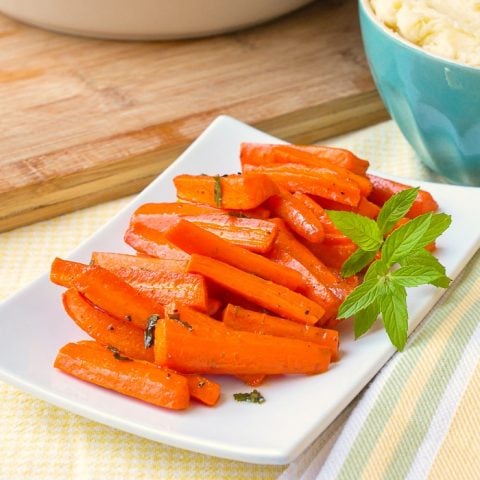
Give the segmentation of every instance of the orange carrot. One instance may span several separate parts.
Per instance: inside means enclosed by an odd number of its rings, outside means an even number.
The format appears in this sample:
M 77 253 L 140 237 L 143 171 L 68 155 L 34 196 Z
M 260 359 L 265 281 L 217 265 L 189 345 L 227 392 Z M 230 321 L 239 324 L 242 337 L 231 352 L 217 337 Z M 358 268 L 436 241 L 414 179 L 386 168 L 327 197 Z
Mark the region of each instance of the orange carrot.
M 184 262 L 185 267 L 189 260 L 189 256 L 179 249 L 168 243 L 161 232 L 147 227 L 140 224 L 135 225 L 130 225 L 125 234 L 124 239 L 126 243 L 139 252 L 151 256 L 173 261 Z
M 328 198 L 344 204 L 355 206 L 359 204 L 361 193 L 358 184 L 348 178 L 342 176 L 337 172 L 327 168 L 311 167 L 299 164 L 291 163 L 283 164 L 254 165 L 248 164 L 243 165 L 243 171 L 247 174 L 259 174 L 266 175 L 278 185 L 283 187 L 292 192 L 301 192 L 316 195 L 324 198 Z
M 99 266 L 111 271 L 115 271 L 123 267 L 136 268 L 154 272 L 162 272 L 167 271 L 171 272 L 184 273 L 188 262 L 184 260 L 180 260 L 164 258 L 157 258 L 144 255 L 133 255 L 117 253 L 101 252 L 93 252 L 91 256 L 91 264 Z
M 358 157 L 348 150 L 326 146 L 314 145 L 310 146 L 296 145 L 287 145 L 293 151 L 297 151 L 306 152 L 321 160 L 330 162 L 336 165 L 347 169 L 356 174 L 364 175 L 369 166 L 369 162 Z M 275 157 L 271 151 L 280 145 L 261 144 L 255 143 L 242 143 L 241 148 L 241 163 L 247 163 L 256 164 L 275 163 Z M 301 158 L 302 163 L 313 166 L 321 166 L 317 163 L 315 158 Z M 276 159 L 281 161 L 282 157 Z
M 239 217 L 224 213 L 216 214 L 188 215 L 180 216 L 176 214 L 154 213 L 152 208 L 150 214 L 143 214 L 135 213 L 132 217 L 131 224 L 135 227 L 139 225 L 164 233 L 171 227 L 177 223 L 179 219 L 184 219 L 229 241 L 234 244 L 259 253 L 265 253 L 270 249 L 276 235 L 276 229 L 271 227 L 271 225 L 268 221 L 260 219 Z
M 187 374 L 186 377 L 189 389 L 190 396 L 208 406 L 214 406 L 219 400 L 221 392 L 221 388 L 219 384 L 203 376 L 195 374 Z
M 316 243 L 321 243 L 324 238 L 324 230 L 321 220 L 301 201 L 284 189 L 279 189 L 279 193 L 271 197 L 267 202 L 270 209 L 273 214 L 283 219 L 285 222 L 294 232 L 308 241 Z
M 347 243 L 329 244 L 324 243 L 322 244 L 309 244 L 308 249 L 322 262 L 330 268 L 340 269 L 348 258 L 359 248 L 352 242 Z
M 276 282 L 293 290 L 297 289 L 304 283 L 300 274 L 292 269 L 279 265 L 264 257 L 232 244 L 213 234 L 185 220 L 180 220 L 177 224 L 165 233 L 166 238 L 173 244 L 190 254 L 194 253 L 211 257 L 229 264 L 240 269 L 254 274 L 262 278 Z
M 374 219 L 376 219 L 380 210 L 380 207 L 366 198 L 361 196 L 359 203 L 356 207 L 353 207 L 329 200 L 330 199 L 318 199 L 318 203 L 325 209 L 329 210 L 333 210 L 350 211 Z
M 157 324 L 155 335 L 155 362 L 163 366 L 187 373 L 234 374 L 262 374 L 317 373 L 324 372 L 328 367 L 331 355 L 330 351 L 316 344 L 297 340 L 233 330 L 203 314 L 187 307 L 179 305 L 173 313 L 167 313 L 165 320 Z
M 392 180 L 385 179 L 374 175 L 368 175 L 373 187 L 372 191 L 368 197 L 369 200 L 381 207 L 390 197 L 399 192 L 412 187 Z M 437 211 L 438 205 L 429 192 L 422 190 L 420 190 L 410 210 L 407 214 L 407 217 L 413 218 L 425 213 Z
M 263 383 L 267 376 L 263 374 L 245 374 L 241 375 L 236 375 L 237 378 L 247 385 L 253 387 L 257 387 L 263 384 Z
M 92 338 L 105 346 L 113 346 L 126 356 L 133 358 L 153 362 L 153 350 L 144 348 L 144 331 L 126 320 L 116 318 L 102 311 L 95 307 L 78 292 L 74 289 L 70 289 L 63 293 L 63 304 L 67 313 L 81 329 L 85 331 Z
M 88 270 L 89 266 L 81 263 L 63 259 L 56 257 L 52 263 L 50 273 L 50 280 L 55 284 L 69 288 L 73 285 L 73 280 L 78 276 Z
M 281 318 L 262 313 L 249 310 L 229 304 L 226 308 L 223 313 L 222 319 L 226 326 L 236 330 L 249 331 L 255 333 L 296 339 L 319 344 L 331 351 L 333 360 L 338 359 L 339 345 L 339 335 L 337 331 L 308 325 L 304 325 Z
M 187 380 L 183 376 L 167 371 L 147 362 L 136 360 L 131 360 L 97 345 L 93 342 L 82 342 L 78 343 L 70 343 L 61 348 L 53 365 L 64 372 L 86 381 L 147 402 L 159 406 L 177 410 L 184 409 L 189 406 L 190 395 Z
M 164 308 L 163 305 L 153 300 L 127 283 L 119 277 L 109 271 L 97 266 L 92 266 L 90 269 L 74 279 L 74 287 L 78 290 L 94 304 L 111 315 L 121 319 L 127 319 L 140 328 L 146 328 L 149 318 L 153 315 L 163 315 Z
M 323 307 L 302 295 L 283 286 L 263 279 L 220 261 L 200 255 L 193 254 L 188 265 L 188 272 L 201 274 L 228 290 L 240 294 L 248 300 L 261 306 L 281 316 L 301 323 L 314 324 L 321 320 L 325 312 Z
M 260 175 L 241 175 L 236 174 L 215 177 L 204 175 L 180 175 L 174 178 L 174 183 L 177 190 L 177 196 L 181 199 L 208 205 L 219 208 L 241 210 L 246 210 L 255 208 L 262 204 L 265 200 L 275 193 L 276 187 L 268 178 Z

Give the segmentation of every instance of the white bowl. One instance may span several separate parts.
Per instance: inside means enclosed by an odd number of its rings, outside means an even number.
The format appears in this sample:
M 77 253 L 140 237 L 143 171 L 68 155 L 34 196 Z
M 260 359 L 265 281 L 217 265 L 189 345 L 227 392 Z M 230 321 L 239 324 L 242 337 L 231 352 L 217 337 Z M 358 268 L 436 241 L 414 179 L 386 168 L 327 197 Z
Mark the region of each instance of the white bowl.
M 147 40 L 184 38 L 204 36 L 227 32 L 251 26 L 280 16 L 311 2 L 313 0 L 0 0 L 0 11 L 9 16 L 30 24 L 65 33 L 87 36 L 117 39 Z

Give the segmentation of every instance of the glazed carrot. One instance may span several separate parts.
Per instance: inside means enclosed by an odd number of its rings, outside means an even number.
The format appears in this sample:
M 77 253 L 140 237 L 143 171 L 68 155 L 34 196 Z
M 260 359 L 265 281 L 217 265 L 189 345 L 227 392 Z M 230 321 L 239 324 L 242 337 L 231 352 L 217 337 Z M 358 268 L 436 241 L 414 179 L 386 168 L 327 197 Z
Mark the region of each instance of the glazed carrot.
M 345 262 L 358 248 L 352 241 L 348 243 L 328 244 L 325 243 L 321 244 L 309 244 L 308 248 L 319 260 L 330 268 L 340 269 Z
M 340 148 L 336 148 L 332 147 L 315 145 L 311 146 L 295 145 L 288 145 L 293 150 L 307 152 L 322 160 L 326 160 L 336 165 L 347 169 L 357 174 L 362 175 L 366 172 L 369 166 L 369 162 L 358 157 L 348 150 Z M 241 143 L 241 163 L 247 163 L 257 164 L 268 163 L 275 163 L 272 153 L 272 149 L 278 145 L 252 143 Z M 303 159 L 302 163 L 313 166 L 319 166 L 314 159 L 308 160 Z
M 266 175 L 278 185 L 283 187 L 292 192 L 301 192 L 316 195 L 324 198 L 328 198 L 348 205 L 357 206 L 360 200 L 361 192 L 358 184 L 330 169 L 326 168 L 313 167 L 292 163 L 280 164 L 256 165 L 247 164 L 243 165 L 243 172 L 252 174 L 255 173 Z
M 381 207 L 390 197 L 399 192 L 412 187 L 392 180 L 382 178 L 374 175 L 369 174 L 368 176 L 373 186 L 372 191 L 368 197 L 369 200 Z M 422 214 L 435 211 L 438 209 L 438 205 L 429 192 L 422 190 L 420 190 L 410 210 L 407 214 L 407 217 L 414 218 Z
M 187 380 L 190 396 L 208 406 L 214 406 L 219 400 L 221 392 L 221 388 L 219 384 L 203 376 L 195 374 L 184 375 Z
M 324 231 L 324 238 L 322 243 L 340 243 L 351 242 L 351 240 L 339 231 L 331 220 L 323 207 L 315 200 L 312 197 L 300 192 L 295 192 L 293 196 L 311 210 L 316 217 L 322 224 Z
M 294 232 L 308 241 L 316 243 L 321 243 L 324 238 L 324 230 L 321 220 L 301 201 L 285 189 L 279 188 L 279 192 L 268 199 L 267 204 L 273 215 L 282 218 L 285 222 Z
M 255 208 L 262 204 L 265 200 L 275 193 L 276 187 L 267 177 L 260 175 L 242 175 L 234 174 L 214 177 L 205 175 L 180 175 L 174 178 L 174 183 L 177 190 L 177 195 L 179 199 L 195 202 L 208 205 L 219 208 L 239 210 L 246 210 Z
M 118 276 L 107 270 L 97 266 L 93 266 L 82 274 L 74 279 L 73 286 L 95 305 L 113 316 L 122 319 L 128 319 L 135 325 L 141 328 L 146 328 L 149 319 L 153 314 L 163 315 L 164 308 L 163 305 L 153 300 L 143 293 L 134 288 Z
M 304 325 L 288 320 L 263 313 L 249 310 L 233 305 L 229 304 L 225 309 L 222 316 L 222 320 L 226 326 L 236 330 L 248 331 L 259 334 L 264 334 L 281 337 L 291 338 L 319 344 L 331 351 L 333 360 L 338 359 L 339 341 L 339 335 L 337 331 L 308 325 Z
M 304 373 L 308 374 L 324 372 L 330 363 L 331 351 L 316 344 L 293 339 L 254 334 L 254 333 L 233 330 L 203 314 L 187 307 L 179 305 L 174 313 L 167 313 L 166 318 L 156 326 L 154 350 L 156 364 L 185 373 L 216 374 L 275 374 Z
M 114 272 L 119 269 L 125 267 L 142 269 L 153 272 L 162 272 L 166 271 L 171 272 L 184 273 L 188 261 L 165 258 L 159 258 L 142 255 L 133 255 L 117 253 L 103 252 L 93 252 L 91 256 L 91 264 L 99 266 Z
M 318 203 L 326 210 L 333 210 L 350 211 L 374 219 L 376 219 L 380 210 L 380 207 L 363 196 L 361 196 L 360 200 L 358 205 L 354 207 L 349 206 L 327 199 L 318 199 Z
M 272 228 L 271 224 L 267 221 L 262 219 L 238 217 L 224 213 L 217 214 L 187 215 L 181 216 L 174 214 L 159 213 L 139 214 L 135 213 L 132 217 L 131 224 L 134 228 L 139 225 L 164 233 L 171 227 L 177 223 L 179 219 L 184 219 L 197 225 L 202 228 L 215 234 L 234 244 L 259 253 L 265 253 L 270 249 L 276 235 L 276 228 Z
M 256 387 L 262 385 L 267 376 L 263 374 L 244 374 L 242 375 L 236 375 L 237 378 L 247 385 L 254 387 Z
M 188 272 L 201 274 L 226 289 L 241 295 L 248 300 L 281 316 L 301 323 L 314 324 L 321 320 L 325 312 L 324 308 L 317 303 L 300 294 L 280 285 L 263 279 L 220 261 L 200 255 L 193 254 L 188 265 Z
M 82 330 L 95 340 L 105 346 L 112 346 L 116 348 L 123 354 L 129 357 L 152 362 L 153 360 L 153 350 L 144 348 L 144 331 L 126 320 L 116 318 L 106 313 L 95 307 L 78 292 L 74 289 L 70 289 L 63 293 L 63 304 L 67 313 Z
M 173 261 L 184 262 L 185 268 L 189 258 L 187 254 L 167 242 L 162 233 L 154 229 L 149 228 L 140 224 L 128 227 L 124 239 L 126 243 L 139 252 L 147 255 Z
M 93 342 L 83 342 L 79 343 L 70 343 L 61 348 L 53 365 L 64 372 L 86 381 L 147 402 L 159 406 L 177 410 L 184 409 L 189 406 L 190 395 L 187 380 L 182 376 L 162 369 L 150 363 L 132 359 L 128 360 L 124 357 L 97 345 Z
M 52 263 L 50 273 L 50 280 L 55 284 L 69 288 L 73 285 L 73 280 L 78 276 L 88 270 L 89 266 L 82 263 L 63 259 L 56 257 Z
M 296 164 L 315 169 L 325 169 L 335 173 L 344 178 L 356 183 L 361 191 L 362 195 L 368 195 L 372 188 L 370 181 L 364 174 L 358 175 L 328 159 L 322 158 L 304 149 L 299 149 L 289 145 L 271 145 L 269 153 L 263 156 L 255 155 L 241 157 L 242 167 L 248 164 L 258 165 L 291 164 Z
M 291 289 L 296 290 L 304 283 L 300 274 L 290 268 L 279 265 L 264 257 L 232 244 L 213 234 L 185 220 L 180 220 L 177 224 L 165 233 L 166 238 L 173 244 L 190 254 L 194 253 L 214 258 L 245 271 L 251 273 L 268 280 L 274 281 Z

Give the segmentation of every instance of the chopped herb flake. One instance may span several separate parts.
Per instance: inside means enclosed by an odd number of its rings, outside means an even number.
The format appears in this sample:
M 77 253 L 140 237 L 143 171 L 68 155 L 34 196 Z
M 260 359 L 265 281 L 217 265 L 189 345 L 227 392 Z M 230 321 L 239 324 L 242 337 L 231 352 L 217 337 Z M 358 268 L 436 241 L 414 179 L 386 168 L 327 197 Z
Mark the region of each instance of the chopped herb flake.
M 148 318 L 147 325 L 146 329 L 144 333 L 144 346 L 146 349 L 151 348 L 154 344 L 154 334 L 156 325 L 160 317 L 158 314 L 153 314 Z
M 111 351 L 115 359 L 121 361 L 132 361 L 132 359 L 128 357 L 121 355 L 119 350 L 115 347 L 111 346 L 106 347 Z
M 246 393 L 236 393 L 233 395 L 235 400 L 241 402 L 259 403 L 260 404 L 265 402 L 266 401 L 262 394 L 257 390 L 255 388 L 252 392 Z
M 181 320 L 180 315 L 176 309 L 172 314 L 169 314 L 169 319 L 174 320 L 185 328 L 186 328 L 190 331 L 193 331 L 193 329 L 192 325 L 185 321 Z
M 215 205 L 219 208 L 223 207 L 222 206 L 222 189 L 221 178 L 219 175 L 215 175 L 217 176 L 214 176 L 215 183 L 214 188 L 214 195 Z

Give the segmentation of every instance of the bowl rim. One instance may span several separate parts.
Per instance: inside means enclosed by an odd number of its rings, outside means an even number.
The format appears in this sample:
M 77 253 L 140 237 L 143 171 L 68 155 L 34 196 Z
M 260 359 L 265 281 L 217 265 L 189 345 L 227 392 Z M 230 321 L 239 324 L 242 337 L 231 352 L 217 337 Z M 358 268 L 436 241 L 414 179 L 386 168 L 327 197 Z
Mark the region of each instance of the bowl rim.
M 480 73 L 480 66 L 478 67 L 461 62 L 430 52 L 408 40 L 390 28 L 378 19 L 374 12 L 370 2 L 370 0 L 358 0 L 361 10 L 376 27 L 380 29 L 395 42 L 400 45 L 424 56 L 440 62 L 452 67 L 461 69 L 471 72 Z

